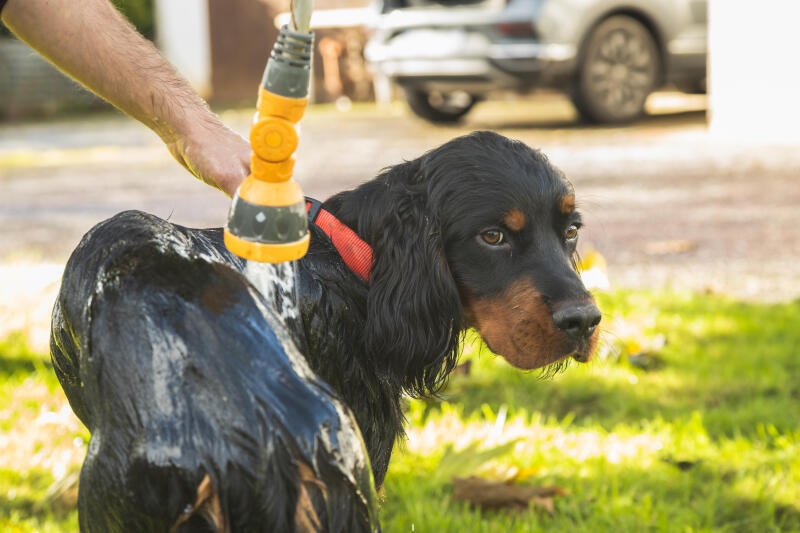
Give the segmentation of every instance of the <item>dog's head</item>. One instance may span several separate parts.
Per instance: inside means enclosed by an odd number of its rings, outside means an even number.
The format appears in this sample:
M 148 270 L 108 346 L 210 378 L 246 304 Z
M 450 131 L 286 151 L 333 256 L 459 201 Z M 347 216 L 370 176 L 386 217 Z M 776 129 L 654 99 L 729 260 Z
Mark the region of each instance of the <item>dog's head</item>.
M 420 158 L 388 169 L 370 186 L 383 188 L 382 201 L 362 215 L 375 220 L 360 220 L 373 229 L 372 241 L 376 257 L 369 296 L 367 342 L 378 353 L 387 353 L 386 366 L 407 375 L 406 389 L 421 393 L 435 389 L 456 362 L 459 333 L 469 326 L 476 328 L 488 346 L 518 368 L 528 369 L 541 368 L 569 357 L 588 362 L 596 346 L 600 313 L 578 275 L 574 259 L 581 221 L 571 184 L 540 152 L 491 132 L 477 132 L 448 142 Z

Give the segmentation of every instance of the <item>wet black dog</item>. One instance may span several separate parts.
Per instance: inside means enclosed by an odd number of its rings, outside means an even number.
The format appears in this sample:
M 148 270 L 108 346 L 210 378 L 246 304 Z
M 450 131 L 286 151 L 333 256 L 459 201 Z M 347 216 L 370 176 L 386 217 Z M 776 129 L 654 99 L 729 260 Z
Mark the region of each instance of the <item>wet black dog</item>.
M 452 141 L 418 159 L 392 167 L 371 182 L 328 199 L 322 207 L 373 247 L 369 282 L 354 274 L 326 234 L 314 225 L 309 255 L 296 263 L 274 266 L 248 264 L 226 251 L 220 230 L 190 230 L 140 212 L 124 212 L 90 230 L 70 258 L 53 316 L 52 355 L 57 374 L 73 408 L 92 434 L 80 481 L 79 508 L 82 531 L 265 531 L 378 531 L 375 488 L 383 483 L 394 441 L 403 434 L 402 395 L 428 396 L 442 386 L 456 363 L 460 336 L 467 327 L 475 327 L 492 349 L 517 367 L 528 369 L 558 364 L 567 357 L 587 361 L 594 350 L 600 314 L 575 271 L 573 259 L 580 221 L 570 183 L 538 152 L 494 133 L 478 132 Z

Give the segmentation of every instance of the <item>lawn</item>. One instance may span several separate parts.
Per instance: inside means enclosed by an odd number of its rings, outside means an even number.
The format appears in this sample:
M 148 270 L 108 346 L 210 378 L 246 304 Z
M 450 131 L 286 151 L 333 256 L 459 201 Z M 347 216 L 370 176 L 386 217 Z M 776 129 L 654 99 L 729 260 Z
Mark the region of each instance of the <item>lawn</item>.
M 669 292 L 618 291 L 597 296 L 604 313 L 603 343 L 595 360 L 587 365 L 575 364 L 548 380 L 512 369 L 470 336 L 465 343 L 465 360 L 470 362 L 437 400 L 411 400 L 407 408 L 409 440 L 397 447 L 381 497 L 383 529 L 388 532 L 520 532 L 537 531 L 800 532 L 800 303 L 772 304 L 743 303 L 719 296 Z M 20 336 L 0 344 L 0 531 L 77 531 L 74 482 L 89 434 L 70 414 L 45 355 L 31 353 Z M 452 476 L 475 475 L 525 486 L 558 486 L 560 495 L 524 510 L 483 511 L 453 500 Z

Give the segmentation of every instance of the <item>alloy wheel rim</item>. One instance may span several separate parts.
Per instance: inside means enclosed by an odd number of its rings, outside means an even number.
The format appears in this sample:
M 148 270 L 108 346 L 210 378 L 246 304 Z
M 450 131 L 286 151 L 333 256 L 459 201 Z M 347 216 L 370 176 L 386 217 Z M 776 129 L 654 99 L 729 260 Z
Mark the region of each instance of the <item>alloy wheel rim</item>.
M 640 109 L 642 103 L 654 85 L 654 75 L 652 51 L 643 38 L 621 29 L 618 29 L 608 34 L 596 48 L 587 66 L 588 81 L 591 92 L 597 96 L 599 101 L 605 108 L 622 114 L 635 113 Z

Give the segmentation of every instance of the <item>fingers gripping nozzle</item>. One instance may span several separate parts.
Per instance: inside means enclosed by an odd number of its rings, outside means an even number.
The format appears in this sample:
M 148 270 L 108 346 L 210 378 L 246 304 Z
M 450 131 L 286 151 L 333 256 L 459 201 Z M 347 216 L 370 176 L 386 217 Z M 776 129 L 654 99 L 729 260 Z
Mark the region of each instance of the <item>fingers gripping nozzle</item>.
M 225 243 L 229 250 L 245 259 L 274 263 L 299 259 L 307 252 L 309 241 L 304 195 L 292 176 L 295 152 L 299 139 L 296 127 L 303 115 L 307 102 L 313 41 L 313 34 L 294 32 L 283 26 L 271 53 L 259 91 L 257 110 L 251 129 L 250 139 L 253 152 L 251 156 L 251 172 L 234 195 L 224 235 Z

